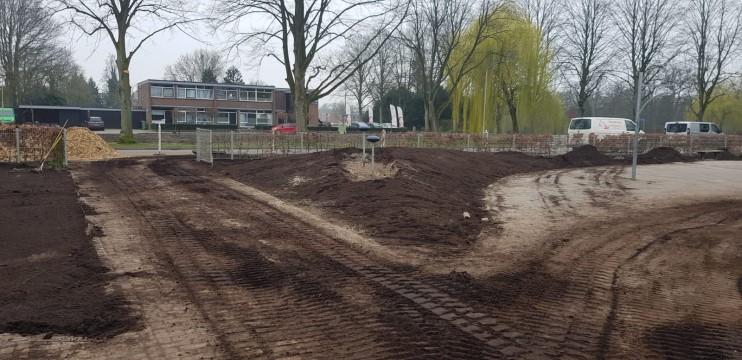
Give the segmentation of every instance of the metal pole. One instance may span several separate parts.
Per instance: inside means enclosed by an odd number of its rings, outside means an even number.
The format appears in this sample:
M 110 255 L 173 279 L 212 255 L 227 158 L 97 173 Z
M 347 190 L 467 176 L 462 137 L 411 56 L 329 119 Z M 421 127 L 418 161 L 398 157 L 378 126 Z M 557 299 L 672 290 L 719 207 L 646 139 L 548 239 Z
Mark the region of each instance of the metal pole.
M 16 153 L 16 161 L 19 165 L 21 161 L 20 146 L 20 133 L 21 129 L 17 127 L 15 129 L 15 133 Z
M 304 133 L 302 132 L 300 132 L 300 153 L 304 153 Z
M 482 126 L 483 132 L 486 127 L 486 119 L 487 99 L 487 91 L 488 77 L 488 73 L 489 71 L 487 70 L 485 75 L 484 96 L 483 107 Z
M 361 134 L 361 138 L 363 153 L 363 158 L 362 158 L 365 163 L 366 155 L 366 144 L 365 139 L 363 134 Z
M 230 160 L 234 160 L 234 130 L 230 130 Z
M 158 123 L 158 154 L 161 154 L 162 152 L 162 142 L 161 129 L 161 125 L 162 124 Z
M 640 71 L 638 82 L 636 89 L 636 99 L 635 128 L 633 149 L 632 168 L 632 179 L 636 181 L 637 174 L 638 152 L 638 143 L 640 122 L 641 104 L 641 99 L 643 91 L 643 81 L 644 73 Z
M 64 128 L 62 129 L 63 133 L 63 139 L 62 137 L 63 145 L 63 166 L 66 167 L 68 166 L 67 147 L 67 130 L 68 129 Z
M 375 146 L 372 142 L 371 155 L 371 171 L 373 177 L 375 170 Z

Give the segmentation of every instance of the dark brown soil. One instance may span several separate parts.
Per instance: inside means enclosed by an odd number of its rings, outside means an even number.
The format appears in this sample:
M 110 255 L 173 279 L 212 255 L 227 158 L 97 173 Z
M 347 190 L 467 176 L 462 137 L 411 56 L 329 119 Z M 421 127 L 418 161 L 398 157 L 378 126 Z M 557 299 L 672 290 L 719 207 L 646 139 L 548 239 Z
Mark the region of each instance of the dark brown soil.
M 585 145 L 577 148 L 562 156 L 562 159 L 567 163 L 573 166 L 604 166 L 614 164 L 616 163 L 616 161 L 605 155 L 599 152 L 597 148 L 591 145 Z
M 513 152 L 489 153 L 477 153 L 435 149 L 388 148 L 377 150 L 377 162 L 388 164 L 394 162 L 399 170 L 395 177 L 366 181 L 353 181 L 341 163 L 361 151 L 349 149 L 266 159 L 216 163 L 215 169 L 223 174 L 283 198 L 310 202 L 369 232 L 372 236 L 412 242 L 463 245 L 471 242 L 478 236 L 484 224 L 482 220 L 488 213 L 484 207 L 484 192 L 486 187 L 501 178 L 515 174 L 571 167 L 618 165 L 625 164 L 625 160 L 609 158 L 589 144 L 575 149 L 564 156 L 553 158 L 535 157 Z M 661 149 L 641 158 L 641 163 L 655 163 L 676 161 L 671 152 Z M 464 212 L 468 212 L 471 216 L 465 219 Z
M 738 160 L 742 160 L 742 156 L 737 156 L 733 154 L 728 151 L 723 151 L 719 153 L 718 153 L 715 158 L 717 160 L 729 161 Z
M 84 218 L 83 209 L 77 200 L 75 187 L 69 173 L 59 171 L 47 171 L 42 174 L 27 172 L 11 172 L 9 167 L 0 165 L 0 233 L 2 237 L 2 250 L 0 256 L 0 333 L 7 332 L 25 334 L 64 334 L 91 337 L 106 337 L 118 334 L 134 326 L 136 322 L 130 317 L 122 299 L 108 294 L 105 290 L 107 269 L 100 263 L 86 230 L 87 224 Z
M 488 215 L 484 208 L 484 188 L 498 179 L 513 174 L 553 169 L 565 165 L 564 161 L 529 156 L 518 153 L 474 153 L 446 150 L 388 148 L 377 151 L 377 161 L 381 163 L 395 162 L 400 170 L 395 177 L 361 182 L 351 181 L 341 163 L 357 150 L 339 150 L 322 153 L 250 161 L 218 163 L 214 168 L 224 174 L 277 195 L 298 200 L 309 200 L 355 225 L 359 225 L 376 237 L 430 243 L 464 244 L 475 239 L 483 225 L 482 218 Z M 307 180 L 292 187 L 291 182 L 297 175 Z M 468 212 L 471 216 L 465 219 L 464 212 Z
M 684 156 L 677 151 L 673 148 L 667 147 L 660 147 L 651 150 L 645 154 L 641 154 L 638 159 L 640 164 L 659 164 L 677 162 L 685 162 L 692 161 L 692 158 Z

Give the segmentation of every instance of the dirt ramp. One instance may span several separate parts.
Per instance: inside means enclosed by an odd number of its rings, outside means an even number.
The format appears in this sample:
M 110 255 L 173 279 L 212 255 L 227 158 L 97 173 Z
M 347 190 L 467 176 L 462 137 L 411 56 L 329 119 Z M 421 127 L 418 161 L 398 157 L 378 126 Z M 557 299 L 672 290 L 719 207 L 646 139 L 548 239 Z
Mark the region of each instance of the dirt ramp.
M 427 149 L 388 148 L 377 150 L 376 161 L 380 164 L 394 164 L 395 173 L 391 176 L 361 182 L 345 165 L 348 158 L 357 158 L 359 151 L 346 149 L 321 153 L 241 162 L 217 163 L 216 168 L 225 174 L 278 196 L 303 201 L 309 200 L 335 216 L 357 225 L 376 237 L 419 243 L 432 243 L 456 245 L 466 244 L 476 238 L 485 224 L 491 221 L 484 207 L 484 189 L 498 179 L 512 174 L 556 168 L 560 163 L 550 159 L 533 157 L 517 153 L 473 153 L 449 150 Z

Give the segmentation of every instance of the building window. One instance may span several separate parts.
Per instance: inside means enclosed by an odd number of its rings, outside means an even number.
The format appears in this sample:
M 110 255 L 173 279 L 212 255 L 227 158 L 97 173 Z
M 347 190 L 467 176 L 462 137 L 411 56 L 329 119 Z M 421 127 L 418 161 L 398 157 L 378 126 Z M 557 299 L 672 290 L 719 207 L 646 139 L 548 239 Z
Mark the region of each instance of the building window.
M 271 125 L 273 124 L 272 113 L 268 111 L 260 111 L 258 112 L 257 113 L 257 120 L 256 124 L 259 125 Z
M 257 101 L 268 102 L 272 101 L 272 91 L 270 90 L 258 90 L 257 93 Z
M 212 99 L 212 90 L 210 89 L 198 89 L 198 98 L 201 99 Z
M 151 89 L 151 96 L 154 97 L 162 97 L 163 91 L 162 87 L 158 87 L 152 86 Z
M 244 90 L 240 90 L 240 101 L 248 101 L 248 91 Z
M 166 111 L 162 110 L 152 110 L 151 115 L 153 123 L 154 122 L 163 122 L 164 124 L 166 117 Z
M 244 128 L 247 127 L 254 127 L 257 125 L 273 125 L 272 113 L 269 111 L 258 111 L 250 110 L 240 112 L 239 122 L 239 126 Z
M 178 87 L 177 90 L 177 97 L 181 99 L 185 99 L 186 97 L 186 89 L 184 88 Z
M 239 99 L 238 96 L 238 91 L 233 89 L 229 89 L 231 90 L 226 90 L 226 96 L 227 100 L 233 101 L 237 101 Z
M 162 89 L 163 93 L 163 97 L 169 98 L 173 98 L 174 96 L 174 88 L 172 87 L 165 87 L 163 88 Z
M 226 100 L 227 98 L 226 91 L 223 89 L 218 89 L 218 88 L 214 90 L 215 94 L 215 98 L 218 100 Z
M 197 90 L 194 88 L 190 88 L 186 89 L 186 98 L 191 99 L 195 99 L 197 96 Z
M 234 123 L 236 123 L 236 112 L 218 112 L 216 116 L 216 124 L 223 125 L 228 125 Z
M 203 109 L 199 109 L 196 113 L 196 124 L 207 124 L 211 123 L 211 120 L 208 114 Z

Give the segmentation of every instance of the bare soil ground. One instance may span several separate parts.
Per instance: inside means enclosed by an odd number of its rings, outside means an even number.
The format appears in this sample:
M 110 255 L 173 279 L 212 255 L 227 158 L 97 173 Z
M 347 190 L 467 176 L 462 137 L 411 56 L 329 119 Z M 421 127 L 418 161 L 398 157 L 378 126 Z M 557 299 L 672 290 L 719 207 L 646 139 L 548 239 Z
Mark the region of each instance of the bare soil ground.
M 82 199 L 91 209 L 85 218 L 103 230 L 91 240 L 110 274 L 111 293 L 121 293 L 141 325 L 113 338 L 99 341 L 0 333 L 0 359 L 72 358 L 77 359 L 261 358 L 379 359 L 383 358 L 480 359 L 582 359 L 607 358 L 736 359 L 742 354 L 742 250 L 742 184 L 738 180 L 742 164 L 735 162 L 703 162 L 640 167 L 641 181 L 627 181 L 624 162 L 592 156 L 589 148 L 561 159 L 530 158 L 514 154 L 472 154 L 444 151 L 392 149 L 381 154 L 382 163 L 394 163 L 398 170 L 364 181 L 344 173 L 347 152 L 208 166 L 184 159 L 130 159 L 77 165 L 73 172 Z M 363 221 L 365 202 L 373 202 L 386 219 L 408 229 L 385 233 L 381 220 Z M 347 237 L 354 229 L 333 233 L 332 225 L 358 223 L 358 238 L 377 244 L 361 248 Z M 313 213 L 311 219 L 298 215 L 260 188 Z M 454 214 L 480 222 L 467 226 L 440 221 Z M 421 226 L 431 226 L 432 234 L 420 241 Z M 609 165 L 575 169 L 573 165 Z M 394 218 L 406 214 L 407 223 Z
M 74 335 L 88 337 L 110 337 L 128 330 L 137 325 L 135 319 L 129 316 L 124 299 L 106 289 L 108 278 L 108 269 L 102 265 L 90 240 L 90 235 L 102 229 L 89 227 L 85 220 L 82 206 L 78 201 L 75 187 L 69 173 L 61 171 L 47 171 L 40 175 L 29 171 L 15 172 L 8 166 L 0 166 L 0 234 L 2 246 L 0 253 L 0 331 L 26 334 L 44 334 L 48 337 L 59 334 Z

